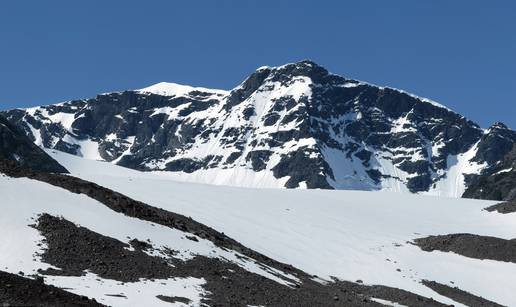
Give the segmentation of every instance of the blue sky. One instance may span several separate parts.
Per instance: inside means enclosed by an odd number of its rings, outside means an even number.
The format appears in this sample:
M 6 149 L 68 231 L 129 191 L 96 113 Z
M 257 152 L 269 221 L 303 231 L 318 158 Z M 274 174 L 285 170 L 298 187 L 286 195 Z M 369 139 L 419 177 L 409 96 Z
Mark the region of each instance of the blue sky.
M 46 104 L 77 98 L 90 97 L 102 92 L 139 88 L 161 81 L 167 81 L 209 87 L 231 89 L 258 67 L 264 65 L 277 65 L 309 58 L 335 73 L 373 83 L 395 87 L 436 100 L 486 127 L 496 121 L 502 121 L 516 129 L 516 1 L 450 1 L 446 0 L 420 1 L 409 0 L 343 1 L 270 1 L 266 0 L 228 1 L 48 1 L 1 1 L 0 7 L 0 109 Z

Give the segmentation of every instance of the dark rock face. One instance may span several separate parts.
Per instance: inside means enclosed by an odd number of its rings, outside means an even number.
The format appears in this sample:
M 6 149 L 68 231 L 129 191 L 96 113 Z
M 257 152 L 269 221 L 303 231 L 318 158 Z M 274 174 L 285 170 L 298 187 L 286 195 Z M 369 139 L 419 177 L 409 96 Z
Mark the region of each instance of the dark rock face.
M 500 161 L 503 160 L 505 154 L 512 150 L 516 140 L 516 131 L 511 130 L 502 123 L 496 123 L 489 128 L 489 132 L 482 136 L 478 148 L 477 155 L 473 159 L 473 161 L 482 162 L 486 162 L 491 165 Z
M 483 209 L 490 212 L 494 212 L 495 211 L 500 213 L 505 214 L 516 212 L 516 202 L 502 202 Z
M 510 201 L 516 201 L 516 144 L 508 154 L 506 154 L 502 161 L 486 171 L 482 174 L 474 179 L 473 182 L 464 193 L 463 197 L 468 198 L 487 199 L 491 200 Z
M 310 156 L 313 154 L 318 154 L 316 151 L 307 149 L 306 151 L 301 149 L 282 158 L 280 162 L 273 168 L 274 175 L 278 178 L 286 176 L 290 176 L 290 177 L 285 186 L 288 188 L 297 188 L 301 182 L 305 182 L 307 188 L 315 188 L 332 189 L 332 186 L 329 185 L 324 174 L 328 174 L 333 177 L 329 166 L 320 155 L 315 159 Z
M 177 303 L 190 304 L 191 302 L 191 300 L 187 298 L 175 296 L 173 297 L 161 295 L 158 295 L 157 298 L 163 301 L 171 303 Z
M 41 135 L 40 145 L 93 159 L 101 159 L 139 170 L 163 170 L 190 173 L 206 170 L 240 169 L 270 172 L 275 179 L 287 178 L 285 188 L 299 187 L 376 190 L 381 189 L 405 189 L 415 193 L 434 189 L 437 182 L 446 180 L 452 158 L 476 147 L 476 153 L 469 163 L 476 163 L 489 169 L 498 164 L 512 147 L 516 139 L 516 133 L 501 124 L 495 124 L 486 134 L 478 125 L 436 103 L 398 90 L 371 85 L 332 74 L 322 67 L 309 60 L 273 68 L 260 68 L 240 85 L 230 92 L 202 89 L 195 89 L 163 95 L 158 91 L 130 91 L 100 95 L 92 99 L 72 101 L 62 104 L 24 110 L 5 111 L 6 116 L 36 141 L 35 134 Z M 478 174 L 466 175 L 468 185 L 476 179 Z
M 474 235 L 472 234 L 450 234 L 450 235 L 428 236 L 430 237 L 416 239 L 415 242 L 423 251 L 432 251 L 437 250 L 445 252 L 453 252 L 467 257 L 479 259 L 489 259 L 499 261 L 511 262 L 516 263 L 516 239 L 508 240 L 494 237 Z
M 136 282 L 142 278 L 150 279 L 154 278 L 163 279 L 174 276 L 174 269 L 163 258 L 150 256 L 140 250 L 130 251 L 128 245 L 109 237 L 94 233 L 83 227 L 79 227 L 68 221 L 48 214 L 43 214 L 38 218 L 38 222 L 35 226 L 45 238 L 45 242 L 48 247 L 42 255 L 42 260 L 59 268 L 59 271 L 54 269 L 41 271 L 39 273 L 48 275 L 81 276 L 85 275 L 87 270 L 96 274 L 103 278 L 112 279 L 125 282 Z
M 0 301 L 3 306 L 79 306 L 105 306 L 85 296 L 80 296 L 50 285 L 45 284 L 43 278 L 32 279 L 0 271 Z
M 6 159 L 17 162 L 21 165 L 40 171 L 62 173 L 67 173 L 67 170 L 57 162 L 45 153 L 42 149 L 37 146 L 21 131 L 16 127 L 7 121 L 4 117 L 0 116 L 0 158 Z

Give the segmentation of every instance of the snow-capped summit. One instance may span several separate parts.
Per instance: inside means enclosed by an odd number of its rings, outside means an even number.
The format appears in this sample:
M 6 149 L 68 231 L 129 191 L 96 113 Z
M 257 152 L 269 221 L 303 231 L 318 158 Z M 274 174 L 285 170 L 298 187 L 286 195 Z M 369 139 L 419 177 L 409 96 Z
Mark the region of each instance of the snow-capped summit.
M 496 122 L 490 126 L 489 129 L 491 131 L 496 129 L 503 130 L 510 130 L 504 123 L 500 122 Z
M 191 92 L 202 93 L 208 93 L 216 95 L 225 95 L 229 92 L 223 90 L 211 89 L 200 87 L 193 87 L 188 85 L 184 85 L 175 83 L 165 82 L 161 82 L 135 91 L 142 93 L 148 93 L 165 96 L 183 96 L 193 93 Z
M 25 130 L 38 145 L 141 170 L 168 171 L 181 180 L 220 184 L 257 187 L 313 188 L 376 190 L 425 193 L 459 197 L 479 174 L 493 167 L 510 149 L 516 138 L 512 130 L 491 129 L 484 131 L 475 123 L 431 100 L 387 87 L 382 87 L 336 75 L 309 59 L 276 67 L 260 67 L 230 92 L 166 83 L 161 83 L 138 90 L 100 95 L 95 98 L 27 110 L 15 110 L 4 112 L 7 117 Z M 502 144 L 491 150 L 493 142 Z

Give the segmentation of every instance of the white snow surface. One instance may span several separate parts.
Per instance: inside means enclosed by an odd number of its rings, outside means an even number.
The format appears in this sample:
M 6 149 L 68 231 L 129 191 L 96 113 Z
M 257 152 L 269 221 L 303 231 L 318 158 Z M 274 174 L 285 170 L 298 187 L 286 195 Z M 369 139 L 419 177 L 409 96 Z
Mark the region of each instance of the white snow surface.
M 189 94 L 194 91 L 197 91 L 207 93 L 211 93 L 215 95 L 225 95 L 229 93 L 228 91 L 216 89 L 210 89 L 202 87 L 194 87 L 175 83 L 165 82 L 161 82 L 141 89 L 136 90 L 137 92 L 144 93 L 150 93 L 165 96 L 184 96 Z
M 0 239 L 0 269 L 15 274 L 22 272 L 27 276 L 36 273 L 38 269 L 46 269 L 52 266 L 42 262 L 39 255 L 46 245 L 38 246 L 43 238 L 35 228 L 28 226 L 35 223 L 38 215 L 45 213 L 61 217 L 90 230 L 126 243 L 135 238 L 142 241 L 149 240 L 155 249 L 151 254 L 167 257 L 163 250 L 167 247 L 180 252 L 175 257 L 184 260 L 192 259 L 196 254 L 231 262 L 245 269 L 285 285 L 292 285 L 292 281 L 298 281 L 296 277 L 266 266 L 236 252 L 219 248 L 209 241 L 198 237 L 198 243 L 185 238 L 191 234 L 121 214 L 113 211 L 104 205 L 82 194 L 75 194 L 48 184 L 24 178 L 14 179 L 0 174 L 0 190 L 2 210 L 0 217 L 0 228 L 2 232 Z M 184 278 L 171 278 L 164 280 L 150 280 L 142 279 L 137 282 L 122 282 L 102 278 L 90 272 L 86 275 L 81 277 L 59 276 L 45 277 L 46 283 L 69 289 L 68 291 L 93 298 L 102 303 L 114 306 L 170 306 L 169 303 L 157 299 L 155 295 L 180 296 L 189 298 L 192 302 L 192 306 L 198 306 L 205 292 L 203 288 L 204 280 L 192 277 Z M 108 294 L 123 294 L 126 298 L 112 296 Z
M 482 210 L 495 202 L 382 192 L 307 190 L 255 189 L 197 184 L 173 181 L 167 173 L 144 173 L 103 162 L 88 160 L 55 151 L 47 151 L 76 176 L 92 181 L 154 206 L 189 216 L 224 233 L 251 248 L 281 262 L 287 263 L 329 281 L 332 276 L 344 280 L 362 280 L 367 284 L 379 284 L 404 289 L 449 304 L 462 305 L 438 294 L 420 283 L 422 279 L 432 280 L 461 289 L 501 304 L 512 306 L 516 304 L 516 264 L 489 260 L 481 260 L 464 257 L 457 254 L 436 251 L 424 252 L 409 242 L 417 238 L 442 234 L 467 233 L 511 239 L 516 237 L 516 214 L 502 214 Z
M 451 197 L 459 197 L 465 193 L 467 187 L 465 182 L 466 174 L 479 174 L 488 164 L 480 164 L 471 160 L 475 157 L 478 149 L 478 143 L 475 143 L 467 152 L 453 156 L 448 156 L 448 160 L 447 163 L 449 167 L 445 178 L 440 180 L 427 192 L 424 194 Z
M 385 306 L 400 307 L 407 307 L 404 305 L 398 304 L 398 303 L 382 299 L 374 298 L 370 299 L 375 302 L 379 303 Z

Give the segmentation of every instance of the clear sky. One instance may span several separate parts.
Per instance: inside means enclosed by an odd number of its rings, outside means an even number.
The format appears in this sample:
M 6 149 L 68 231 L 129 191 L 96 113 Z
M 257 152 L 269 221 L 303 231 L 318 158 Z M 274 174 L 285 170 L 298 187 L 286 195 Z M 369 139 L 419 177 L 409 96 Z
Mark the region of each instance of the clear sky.
M 496 121 L 502 121 L 516 129 L 516 0 L 477 1 L 473 0 L 420 0 L 286 1 L 278 0 L 192 1 L 105 1 L 36 1 L 0 1 L 0 109 L 48 104 L 70 99 L 90 97 L 102 92 L 139 88 L 162 81 L 225 89 L 233 88 L 260 65 L 274 66 L 307 58 L 316 61 L 334 73 L 381 85 L 396 87 L 440 102 L 486 127 Z

